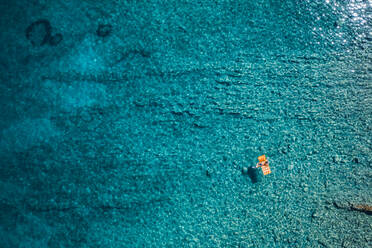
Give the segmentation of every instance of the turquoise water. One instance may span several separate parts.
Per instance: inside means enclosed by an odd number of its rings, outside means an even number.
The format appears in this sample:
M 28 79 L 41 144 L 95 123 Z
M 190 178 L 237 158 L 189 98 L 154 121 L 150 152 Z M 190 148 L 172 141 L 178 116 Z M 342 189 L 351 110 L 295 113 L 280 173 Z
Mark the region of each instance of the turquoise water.
M 0 87 L 0 247 L 313 247 L 372 247 L 371 140 L 372 103 L 371 70 L 371 3 L 367 1 L 268 1 L 128 1 L 18 1 L 1 4 Z M 248 173 L 242 173 L 242 168 L 254 166 L 262 153 L 268 157 L 272 173 L 263 177 L 261 170 L 248 169 Z

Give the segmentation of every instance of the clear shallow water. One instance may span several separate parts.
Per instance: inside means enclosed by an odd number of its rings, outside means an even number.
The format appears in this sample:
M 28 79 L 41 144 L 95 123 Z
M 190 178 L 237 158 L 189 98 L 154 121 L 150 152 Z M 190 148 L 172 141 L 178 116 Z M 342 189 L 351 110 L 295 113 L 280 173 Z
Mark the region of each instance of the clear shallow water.
M 201 2 L 142 3 L 118 1 L 20 2 L 2 5 L 1 27 L 7 35 L 1 37 L 1 168 L 0 173 L 1 201 L 1 247 L 350 247 L 367 247 L 371 245 L 371 212 L 356 211 L 358 205 L 372 205 L 371 192 L 371 22 L 370 3 L 363 1 L 286 1 L 282 3 L 267 1 Z M 261 154 L 267 154 L 273 173 L 264 177 L 257 172 L 257 183 L 252 183 L 252 176 L 241 174 L 242 167 L 254 165 Z M 34 25 L 27 36 L 25 32 L 32 22 L 46 18 L 50 24 Z M 110 31 L 104 38 L 97 29 L 101 23 Z M 57 43 L 58 33 L 64 38 Z

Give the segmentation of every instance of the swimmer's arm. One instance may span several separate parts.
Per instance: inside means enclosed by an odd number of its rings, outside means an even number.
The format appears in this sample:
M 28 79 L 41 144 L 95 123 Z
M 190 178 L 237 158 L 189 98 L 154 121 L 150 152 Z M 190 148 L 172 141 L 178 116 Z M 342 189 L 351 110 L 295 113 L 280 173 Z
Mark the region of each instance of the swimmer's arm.
M 269 163 L 268 161 L 263 162 L 265 163 L 260 162 L 256 164 L 255 168 L 261 167 L 265 165 L 267 165 L 268 167 Z

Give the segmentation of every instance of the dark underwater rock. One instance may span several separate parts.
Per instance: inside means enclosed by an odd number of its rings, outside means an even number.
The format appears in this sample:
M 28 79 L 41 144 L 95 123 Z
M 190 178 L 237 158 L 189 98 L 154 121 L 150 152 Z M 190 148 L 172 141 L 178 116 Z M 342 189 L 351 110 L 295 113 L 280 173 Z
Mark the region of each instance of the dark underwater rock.
M 49 44 L 53 46 L 55 46 L 59 44 L 63 39 L 63 38 L 62 34 L 59 33 L 55 35 L 50 37 Z
M 345 209 L 351 211 L 358 211 L 363 212 L 369 215 L 372 215 L 372 205 L 366 204 L 358 204 L 346 202 L 340 201 L 334 201 L 333 204 L 336 208 L 341 209 Z
M 112 25 L 108 24 L 100 24 L 98 27 L 98 28 L 96 32 L 99 37 L 105 37 L 109 35 L 112 31 Z
M 372 207 L 371 205 L 363 204 L 352 204 L 351 207 L 352 210 L 354 210 L 358 211 L 363 212 L 369 215 L 372 215 Z
M 44 19 L 40 19 L 40 20 L 34 22 L 26 28 L 26 38 L 30 41 L 33 46 L 42 46 L 50 42 L 52 28 L 50 23 L 48 20 Z
M 62 40 L 63 38 L 62 34 L 59 33 L 53 36 L 52 35 L 52 27 L 49 21 L 45 19 L 41 19 L 39 20 L 34 22 L 26 28 L 26 38 L 30 41 L 33 46 L 42 46 L 48 44 L 54 46 L 58 45 Z

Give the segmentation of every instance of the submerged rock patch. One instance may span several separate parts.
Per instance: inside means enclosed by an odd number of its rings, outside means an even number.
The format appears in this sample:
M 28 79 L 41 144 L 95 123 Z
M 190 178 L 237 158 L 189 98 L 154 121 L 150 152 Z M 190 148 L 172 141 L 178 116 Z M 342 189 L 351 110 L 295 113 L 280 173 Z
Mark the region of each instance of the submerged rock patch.
M 57 34 L 53 36 L 52 35 L 52 27 L 49 21 L 45 19 L 41 19 L 39 20 L 34 22 L 29 25 L 26 29 L 26 38 L 30 41 L 33 46 L 42 46 L 48 44 L 53 46 L 57 45 L 61 42 L 63 38 L 62 34 Z
M 105 37 L 109 35 L 112 31 L 112 25 L 108 24 L 100 24 L 97 29 L 96 34 L 100 37 Z
M 40 20 L 34 22 L 26 28 L 26 38 L 30 41 L 33 46 L 40 46 L 44 45 L 48 43 L 51 37 L 51 32 L 52 28 L 50 23 L 48 20 L 44 19 L 40 19 Z
M 63 39 L 63 38 L 62 34 L 59 33 L 55 35 L 50 38 L 49 43 L 50 45 L 55 46 L 59 44 Z

